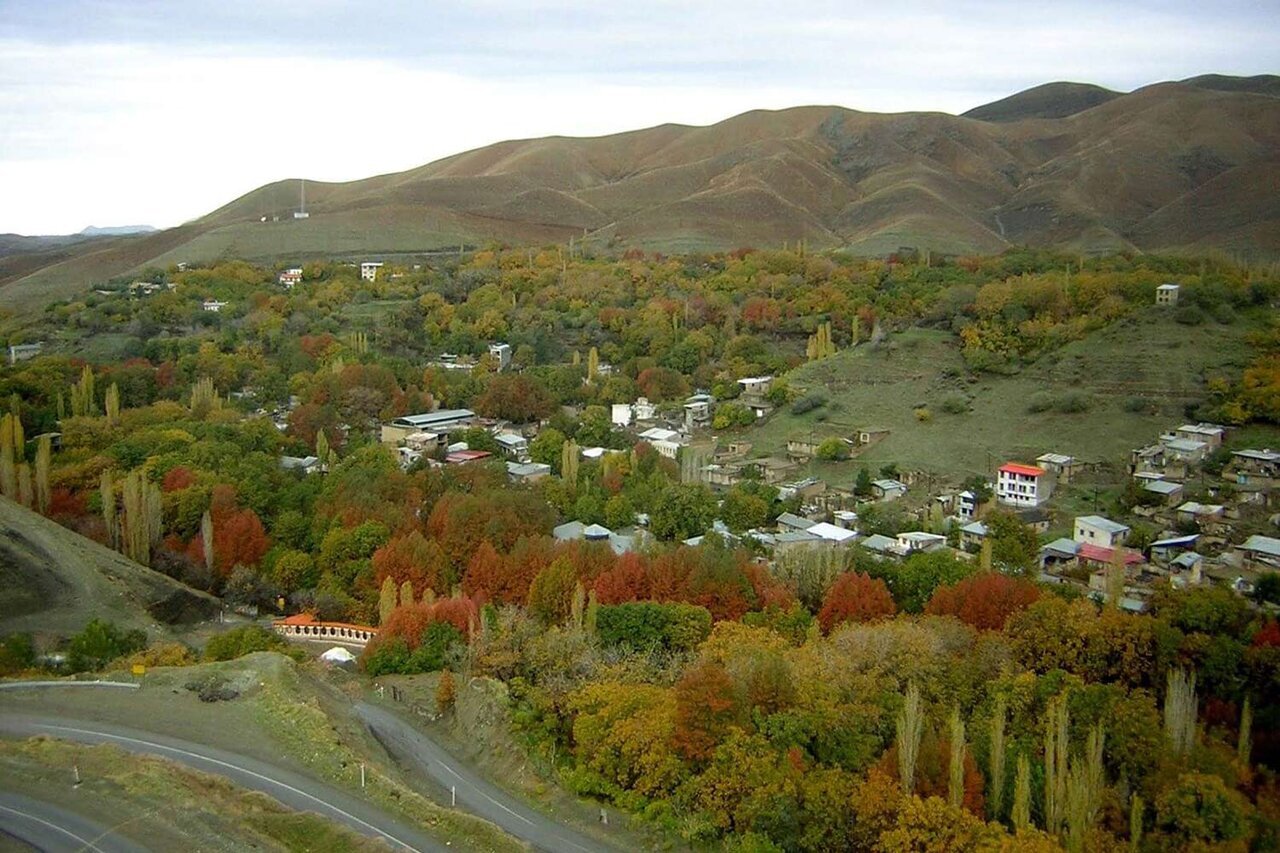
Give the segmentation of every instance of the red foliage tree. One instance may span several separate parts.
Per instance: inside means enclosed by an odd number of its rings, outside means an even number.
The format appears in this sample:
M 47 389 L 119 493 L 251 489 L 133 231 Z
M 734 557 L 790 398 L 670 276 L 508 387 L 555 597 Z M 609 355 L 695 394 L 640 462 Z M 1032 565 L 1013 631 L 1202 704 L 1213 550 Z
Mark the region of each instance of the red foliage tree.
M 1027 607 L 1039 598 L 1039 589 L 1029 581 L 993 572 L 986 572 L 962 580 L 953 585 L 938 587 L 923 611 L 929 615 L 951 615 L 980 630 L 1002 630 L 1009 617 Z
M 706 761 L 727 733 L 729 728 L 740 716 L 741 704 L 733 681 L 722 665 L 707 662 L 689 669 L 675 686 L 676 717 L 672 740 L 672 747 L 691 761 Z
M 162 490 L 167 493 L 183 490 L 195 483 L 195 476 L 192 471 L 184 466 L 175 466 L 166 473 L 162 482 Z
M 416 649 L 420 644 L 423 633 L 429 625 L 435 622 L 448 623 L 457 629 L 464 638 L 469 638 L 472 628 L 477 622 L 478 612 L 475 602 L 466 598 L 444 598 L 431 603 L 422 602 L 396 607 L 379 632 L 379 642 L 385 642 L 393 638 L 402 638 L 410 649 Z
M 214 520 L 213 548 L 215 569 L 223 576 L 227 576 L 236 565 L 256 566 L 270 547 L 270 541 L 260 520 L 254 511 L 246 508 L 222 514 Z
M 641 600 L 650 597 L 648 575 L 648 560 L 642 555 L 630 552 L 620 556 L 612 568 L 604 572 L 596 579 L 594 587 L 599 603 L 609 605 Z
M 408 580 L 419 595 L 429 588 L 438 594 L 447 594 L 445 575 L 447 565 L 443 553 L 437 544 L 429 541 L 416 529 L 407 534 L 396 536 L 374 552 L 371 558 L 376 584 L 379 589 L 387 577 L 391 577 L 398 586 Z
M 503 591 L 507 569 L 505 560 L 488 541 L 482 541 L 468 564 L 462 583 L 464 594 L 483 601 L 497 600 L 498 593 Z
M 847 622 L 867 622 L 891 616 L 896 612 L 896 607 L 885 583 L 862 572 L 849 572 L 840 576 L 828 591 L 818 615 L 819 624 L 826 634 L 838 625 Z
M 1275 619 L 1271 619 L 1256 633 L 1252 639 L 1251 644 L 1254 648 L 1280 646 L 1280 623 Z

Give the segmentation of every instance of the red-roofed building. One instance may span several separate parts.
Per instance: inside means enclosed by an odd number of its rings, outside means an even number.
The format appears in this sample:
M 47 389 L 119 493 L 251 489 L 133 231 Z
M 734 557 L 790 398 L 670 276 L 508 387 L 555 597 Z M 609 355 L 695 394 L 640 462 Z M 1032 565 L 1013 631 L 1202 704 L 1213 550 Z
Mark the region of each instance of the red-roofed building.
M 1007 463 L 999 468 L 996 489 L 997 500 L 1003 504 L 1018 507 L 1035 507 L 1048 500 L 1053 490 L 1054 478 L 1048 471 L 1035 466 L 1016 463 Z
M 488 451 L 474 450 L 460 450 L 449 453 L 445 458 L 445 462 L 449 464 L 460 464 L 489 458 L 493 455 Z
M 1114 558 L 1115 549 L 1087 543 L 1081 543 L 1077 552 L 1077 558 L 1083 563 L 1090 563 L 1096 566 L 1109 566 Z M 1122 548 L 1126 567 L 1147 562 L 1140 552 Z

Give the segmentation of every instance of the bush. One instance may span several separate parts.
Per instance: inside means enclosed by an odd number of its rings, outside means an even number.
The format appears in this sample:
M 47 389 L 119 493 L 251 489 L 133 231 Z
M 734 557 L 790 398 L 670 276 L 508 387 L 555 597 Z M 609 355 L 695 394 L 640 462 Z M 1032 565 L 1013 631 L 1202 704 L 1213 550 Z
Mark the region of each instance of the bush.
M 1088 394 L 1077 391 L 1070 391 L 1058 397 L 1055 401 L 1054 406 L 1055 410 L 1061 413 L 1082 413 L 1088 411 L 1091 406 L 1091 400 Z
M 1153 403 L 1145 398 L 1137 396 L 1131 396 L 1125 400 L 1123 407 L 1126 412 L 1137 414 L 1155 414 Z
M 932 420 L 932 414 L 930 410 L 922 407 L 923 408 L 916 408 L 913 413 L 917 422 L 925 423 Z
M 946 396 L 939 407 L 946 413 L 951 414 L 962 414 L 967 412 L 969 408 L 969 404 L 967 399 L 959 394 Z
M 0 639 L 0 676 L 11 676 L 35 667 L 35 650 L 31 634 L 14 633 Z
M 835 437 L 831 437 L 822 441 L 816 450 L 816 455 L 819 460 L 828 461 L 836 461 L 848 459 L 850 455 L 849 447 L 846 442 L 839 438 Z
M 137 664 L 148 668 L 157 667 L 178 667 L 189 666 L 197 662 L 197 658 L 190 648 L 183 643 L 173 642 L 150 647 L 117 659 L 110 665 L 113 670 L 128 670 Z
M 124 631 L 111 622 L 94 619 L 89 622 L 83 630 L 72 638 L 67 661 L 72 672 L 79 672 L 100 669 L 111 661 L 146 647 L 146 633 L 140 630 Z
M 1191 326 L 1200 325 L 1205 322 L 1205 314 L 1201 309 L 1192 305 L 1183 305 L 1175 311 L 1174 318 L 1177 323 Z
M 1028 398 L 1027 411 L 1031 413 L 1040 413 L 1048 411 L 1054 407 L 1054 397 L 1047 392 L 1041 391 L 1033 394 Z
M 258 625 L 247 625 L 212 636 L 206 645 L 203 656 L 205 661 L 223 661 L 232 660 L 254 652 L 267 651 L 282 651 L 288 648 L 287 641 L 273 631 Z
M 802 396 L 794 401 L 791 406 L 791 413 L 797 415 L 803 414 L 823 406 L 827 403 L 827 398 L 823 394 L 816 392 L 812 392 Z
M 596 623 L 597 634 L 602 644 L 610 646 L 620 646 L 636 650 L 658 648 L 671 651 L 688 651 L 694 648 L 709 636 L 712 624 L 711 613 L 704 607 L 681 603 L 629 602 L 616 605 L 603 605 L 598 608 Z

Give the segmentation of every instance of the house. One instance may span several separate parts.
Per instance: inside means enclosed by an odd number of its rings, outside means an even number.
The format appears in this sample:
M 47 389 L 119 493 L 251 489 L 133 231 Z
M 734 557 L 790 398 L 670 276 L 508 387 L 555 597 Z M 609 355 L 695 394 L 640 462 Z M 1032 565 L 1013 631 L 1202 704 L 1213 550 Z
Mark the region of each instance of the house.
M 834 523 L 839 526 L 849 530 L 856 530 L 858 519 L 857 513 L 849 510 L 838 510 L 833 513 Z
M 1253 490 L 1266 490 L 1274 487 L 1280 476 L 1280 453 L 1266 449 L 1260 450 L 1247 449 L 1233 452 L 1231 461 L 1224 471 L 1224 476 L 1238 486 Z
M 912 531 L 897 534 L 895 548 L 901 555 L 907 555 L 918 552 L 928 552 L 935 551 L 946 546 L 946 536 L 920 531 Z
M 1203 504 L 1193 501 L 1187 501 L 1176 508 L 1176 516 L 1178 523 L 1183 524 L 1194 523 L 1204 525 L 1213 523 L 1222 519 L 1225 515 L 1225 509 L 1224 505 L 1208 504 Z
M 890 429 L 878 428 L 868 428 L 860 430 L 857 434 L 857 444 L 861 447 L 865 447 L 876 443 L 887 437 L 890 433 Z
M 656 406 L 649 401 L 644 397 L 639 397 L 636 401 L 633 407 L 634 417 L 636 421 L 652 421 L 656 416 Z
M 692 431 L 699 428 L 710 428 L 712 421 L 715 398 L 706 392 L 699 392 L 687 398 L 684 404 L 684 423 L 686 431 Z
M 872 481 L 871 488 L 873 496 L 879 501 L 890 501 L 899 499 L 907 493 L 907 486 L 898 480 L 885 478 Z
M 1043 534 L 1048 532 L 1052 519 L 1050 513 L 1042 507 L 1027 507 L 1014 510 L 1013 514 L 1021 523 L 1029 527 L 1038 534 Z
M 864 548 L 881 555 L 894 557 L 898 556 L 895 539 L 879 534 L 874 534 L 863 539 L 860 543 Z
M 832 541 L 808 530 L 786 530 L 773 536 L 774 555 L 782 555 L 793 551 L 826 548 L 832 548 Z
M 773 407 L 767 398 L 773 380 L 772 376 L 743 377 L 737 381 L 742 390 L 739 398 L 739 402 L 752 410 L 757 418 L 762 418 L 771 412 Z
M 1212 451 L 1222 446 L 1225 435 L 1225 428 L 1220 425 L 1202 422 L 1197 424 L 1185 424 L 1178 427 L 1173 434 L 1178 438 L 1187 440 L 1205 442 Z
M 1243 568 L 1257 571 L 1280 571 L 1280 539 L 1255 534 L 1251 536 L 1236 549 L 1243 555 Z
M 797 467 L 792 461 L 773 457 L 766 457 L 742 462 L 742 468 L 744 472 L 751 471 L 768 485 L 775 485 L 781 483 L 794 473 Z
M 381 426 L 381 443 L 394 447 L 413 433 L 430 432 L 446 434 L 451 430 L 471 425 L 476 413 L 466 409 L 448 409 L 399 417 Z
M 297 457 L 285 455 L 280 458 L 280 467 L 286 471 L 298 471 L 305 475 L 315 473 L 322 469 L 319 458 L 315 456 Z
M 157 283 L 145 281 L 134 281 L 128 287 L 130 294 L 136 296 L 142 296 L 151 295 L 158 292 L 163 289 L 163 285 Z
M 975 517 L 977 502 L 977 497 L 973 492 L 966 490 L 959 493 L 956 498 L 955 505 L 955 515 L 962 520 L 970 520 Z
M 1131 566 L 1145 563 L 1146 559 L 1138 552 L 1118 546 L 1115 548 L 1096 545 L 1086 542 L 1081 542 L 1077 551 L 1076 556 L 1080 564 L 1091 571 L 1110 566 L 1116 558 L 1117 547 L 1122 555 L 1127 570 Z
M 8 348 L 8 356 L 10 365 L 15 364 L 20 361 L 24 361 L 35 357 L 41 353 L 43 347 L 43 343 L 26 344 L 10 345 Z
M 1173 506 L 1181 502 L 1183 493 L 1183 485 L 1173 481 L 1161 479 L 1151 479 L 1145 481 L 1142 487 L 1143 491 L 1154 494 L 1160 497 L 1165 506 Z
M 706 484 L 715 488 L 729 488 L 741 481 L 741 467 L 738 465 L 718 463 L 709 463 L 701 468 L 701 478 Z
M 850 544 L 856 539 L 857 535 L 855 531 L 826 522 L 820 522 L 808 528 L 806 532 L 820 537 L 837 545 Z
M 1134 477 L 1145 473 L 1149 473 L 1163 476 L 1166 464 L 1165 457 L 1165 448 L 1159 444 L 1154 444 L 1131 451 L 1130 472 Z
M 611 405 L 611 422 L 614 426 L 625 427 L 630 425 L 633 417 L 633 407 L 627 403 L 615 403 Z
M 1179 285 L 1171 283 L 1160 284 L 1156 289 L 1155 304 L 1162 306 L 1171 306 L 1178 304 L 1179 294 Z
M 642 440 L 652 443 L 657 441 L 680 442 L 684 439 L 680 432 L 660 427 L 652 427 L 639 433 L 638 437 Z
M 1073 539 L 1079 543 L 1086 543 L 1096 546 L 1109 548 L 1123 544 L 1130 532 L 1129 527 L 1101 516 L 1093 515 L 1076 517 L 1073 530 Z
M 1169 564 L 1176 558 L 1186 552 L 1193 550 L 1199 538 L 1199 534 L 1192 534 L 1157 540 L 1150 545 L 1151 560 L 1159 564 Z
M 509 479 L 514 483 L 530 483 L 551 475 L 551 466 L 543 463 L 507 461 L 506 466 Z
M 399 460 L 400 467 L 406 471 L 408 470 L 425 455 L 423 450 L 407 446 L 396 447 L 396 450 Z
M 506 343 L 493 343 L 488 346 L 488 354 L 493 357 L 498 373 L 504 370 L 511 364 L 512 350 L 510 345 Z
M 1208 454 L 1210 449 L 1207 442 L 1196 439 L 1181 438 L 1174 435 L 1161 436 L 1161 444 L 1166 452 L 1166 467 L 1170 460 L 1190 465 L 1200 464 Z
M 559 541 L 570 541 L 579 540 L 607 544 L 615 554 L 620 555 L 644 546 L 650 535 L 639 529 L 615 532 L 602 525 L 596 524 L 585 525 L 581 522 L 575 520 L 560 525 L 552 529 L 552 537 Z
M 788 512 L 784 512 L 778 516 L 777 521 L 778 530 L 807 530 L 814 526 L 815 522 Z
M 280 273 L 278 277 L 278 283 L 287 290 L 292 290 L 294 286 L 302 282 L 303 272 L 301 268 L 290 268 Z
M 1075 458 L 1067 455 L 1052 453 L 1045 453 L 1038 457 L 1036 461 L 1039 467 L 1053 474 L 1057 482 L 1064 483 L 1070 482 L 1077 470 L 1078 464 Z
M 229 304 L 227 301 L 220 301 L 210 298 L 206 298 L 202 304 L 202 309 L 207 312 L 218 313 Z
M 1077 557 L 1081 544 L 1071 539 L 1061 538 L 1047 544 L 1040 549 L 1039 556 L 1042 571 L 1051 571 L 1059 572 L 1077 565 Z
M 989 533 L 987 526 L 982 521 L 975 521 L 960 527 L 960 541 L 961 547 L 967 550 L 976 550 L 981 547 L 983 541 Z
M 798 496 L 802 501 L 807 501 L 822 493 L 826 487 L 824 482 L 814 477 L 809 477 L 802 480 L 786 483 L 779 486 L 778 498 L 784 501 Z
M 1034 507 L 1047 500 L 1053 492 L 1053 476 L 1043 468 L 1017 463 L 1007 463 L 998 469 L 996 496 L 1000 503 L 1020 507 Z
M 362 262 L 360 266 L 361 279 L 365 281 L 372 282 L 376 281 L 379 270 L 383 267 L 383 263 L 379 262 Z
M 507 458 L 520 462 L 527 461 L 529 457 L 528 441 L 524 436 L 513 433 L 503 432 L 495 436 L 495 440 L 498 444 L 501 452 Z
M 446 464 L 464 464 L 472 462 L 481 461 L 491 458 L 493 454 L 488 451 L 467 449 L 462 449 L 458 450 L 451 450 L 446 456 L 444 460 Z

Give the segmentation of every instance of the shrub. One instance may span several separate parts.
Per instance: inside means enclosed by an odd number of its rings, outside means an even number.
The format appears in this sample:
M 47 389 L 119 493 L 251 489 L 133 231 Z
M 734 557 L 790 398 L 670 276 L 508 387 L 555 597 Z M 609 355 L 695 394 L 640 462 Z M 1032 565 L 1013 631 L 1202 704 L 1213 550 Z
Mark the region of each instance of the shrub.
M 946 396 L 939 407 L 946 413 L 951 414 L 962 414 L 967 412 L 969 408 L 969 404 L 966 398 L 957 394 Z
M 827 403 L 827 398 L 822 394 L 818 392 L 811 392 L 800 397 L 793 402 L 791 406 L 791 410 L 792 414 L 800 415 L 821 407 Z
M 191 649 L 183 643 L 173 642 L 150 647 L 117 659 L 111 665 L 111 669 L 128 670 L 137 665 L 148 667 L 178 667 L 189 666 L 197 662 L 197 658 Z
M 281 651 L 288 648 L 286 641 L 273 631 L 258 625 L 247 625 L 218 634 L 211 638 L 206 645 L 203 656 L 205 661 L 221 661 L 232 660 L 254 652 L 265 651 Z
M 1080 413 L 1087 412 L 1091 406 L 1091 399 L 1088 394 L 1078 391 L 1070 391 L 1058 397 L 1054 403 L 1055 410 L 1061 413 Z
M 619 646 L 637 650 L 657 648 L 673 651 L 688 651 L 694 648 L 709 636 L 712 624 L 711 613 L 704 607 L 681 603 L 629 602 L 621 604 L 599 606 L 596 619 L 596 630 L 601 643 L 608 646 Z
M 146 644 L 146 633 L 140 630 L 124 631 L 111 622 L 95 619 L 89 622 L 83 630 L 72 638 L 67 661 L 72 672 L 77 672 L 100 669 L 112 660 L 144 648 Z
M 916 408 L 913 413 L 917 422 L 925 423 L 932 420 L 932 414 L 930 410 L 926 408 Z
M 1031 413 L 1040 413 L 1048 411 L 1054 407 L 1054 397 L 1047 392 L 1041 391 L 1033 394 L 1028 398 L 1027 407 L 1027 411 Z
M 7 676 L 14 675 L 34 667 L 35 663 L 35 650 L 31 634 L 15 633 L 0 639 L 0 676 Z
M 1131 396 L 1125 400 L 1123 407 L 1126 412 L 1137 414 L 1154 414 L 1152 402 L 1143 397 L 1135 396 Z
M 1198 307 L 1191 305 L 1183 305 L 1177 309 L 1174 315 L 1174 320 L 1180 324 L 1192 326 L 1204 324 L 1205 318 L 1204 312 Z
M 836 437 L 832 437 L 822 441 L 816 450 L 816 455 L 818 459 L 826 461 L 834 461 L 843 460 L 849 458 L 850 453 L 848 445 L 842 440 Z

